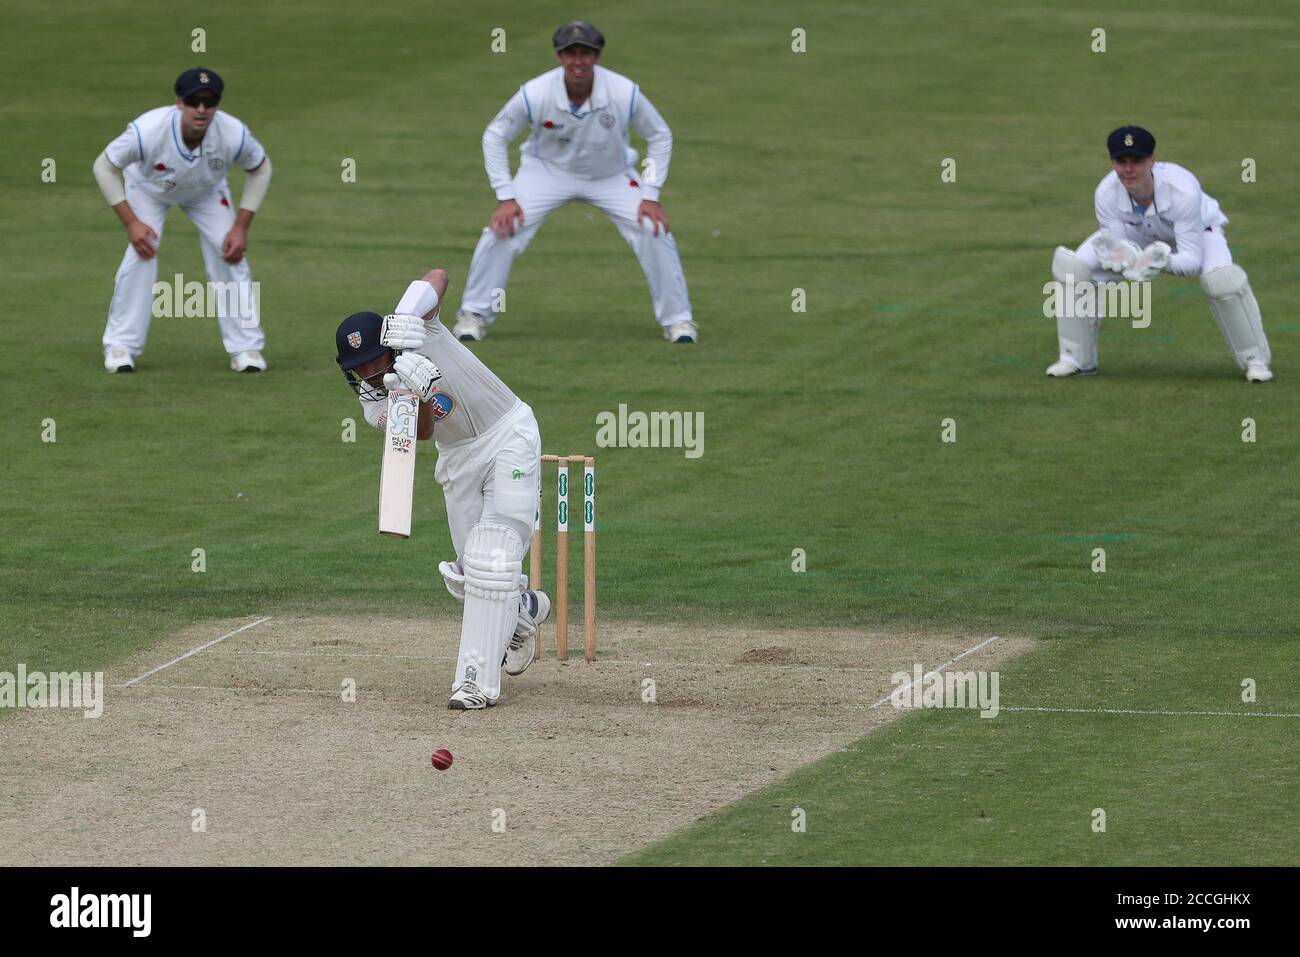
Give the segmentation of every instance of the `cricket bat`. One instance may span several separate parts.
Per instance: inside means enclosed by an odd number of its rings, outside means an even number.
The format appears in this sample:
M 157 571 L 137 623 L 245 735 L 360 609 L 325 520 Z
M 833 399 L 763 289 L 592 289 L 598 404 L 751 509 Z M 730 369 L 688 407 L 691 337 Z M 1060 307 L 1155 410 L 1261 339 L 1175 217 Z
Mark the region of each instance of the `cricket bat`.
M 381 469 L 379 504 L 379 533 L 409 539 L 411 530 L 419 403 L 417 394 L 408 390 L 390 390 Z

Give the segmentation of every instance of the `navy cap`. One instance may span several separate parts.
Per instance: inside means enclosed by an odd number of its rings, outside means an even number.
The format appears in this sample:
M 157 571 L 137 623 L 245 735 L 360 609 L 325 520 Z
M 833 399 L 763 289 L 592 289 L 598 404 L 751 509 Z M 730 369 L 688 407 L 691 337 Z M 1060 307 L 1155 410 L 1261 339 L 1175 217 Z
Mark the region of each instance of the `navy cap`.
M 558 29 L 553 36 L 553 44 L 556 52 L 575 45 L 583 45 L 599 51 L 603 49 L 605 42 L 604 36 L 595 26 L 588 22 L 575 20 L 565 24 Z
M 388 352 L 388 348 L 380 343 L 383 317 L 373 312 L 359 312 L 349 316 L 340 324 L 336 332 L 337 362 L 343 370 L 350 370 L 382 356 Z
M 209 90 L 219 98 L 222 94 L 224 84 L 220 76 L 214 71 L 201 67 L 196 67 L 182 73 L 177 79 L 174 87 L 176 96 L 183 99 L 201 90 Z
M 1123 126 L 1112 132 L 1107 138 L 1107 146 L 1112 159 L 1127 155 L 1145 158 L 1154 154 L 1156 145 L 1154 136 L 1143 128 L 1135 126 Z

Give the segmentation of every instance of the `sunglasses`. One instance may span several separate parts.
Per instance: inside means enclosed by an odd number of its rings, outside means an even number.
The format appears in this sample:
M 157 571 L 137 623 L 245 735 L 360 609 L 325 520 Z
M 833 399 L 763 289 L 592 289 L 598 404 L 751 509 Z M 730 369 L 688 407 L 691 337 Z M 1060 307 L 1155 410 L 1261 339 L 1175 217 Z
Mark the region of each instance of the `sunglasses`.
M 183 98 L 183 103 L 188 106 L 194 108 L 201 106 L 206 106 L 210 108 L 214 108 L 220 103 L 220 97 L 208 96 L 191 95 Z

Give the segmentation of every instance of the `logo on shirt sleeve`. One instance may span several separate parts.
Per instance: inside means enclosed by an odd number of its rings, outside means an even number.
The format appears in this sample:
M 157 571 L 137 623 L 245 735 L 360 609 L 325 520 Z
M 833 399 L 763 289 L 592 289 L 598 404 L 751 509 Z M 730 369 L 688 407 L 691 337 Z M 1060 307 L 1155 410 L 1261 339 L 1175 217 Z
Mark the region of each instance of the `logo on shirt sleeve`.
M 442 419 L 448 416 L 454 410 L 455 404 L 454 399 L 446 392 L 436 391 L 430 401 L 431 411 L 435 418 Z

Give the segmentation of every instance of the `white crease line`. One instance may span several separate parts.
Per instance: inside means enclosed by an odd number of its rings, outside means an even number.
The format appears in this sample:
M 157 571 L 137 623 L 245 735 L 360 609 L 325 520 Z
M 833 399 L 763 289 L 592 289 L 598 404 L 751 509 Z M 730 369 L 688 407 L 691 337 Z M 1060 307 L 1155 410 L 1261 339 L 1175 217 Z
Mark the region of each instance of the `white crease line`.
M 995 641 L 999 640 L 1000 636 L 994 636 L 959 654 L 930 672 L 923 675 L 922 680 L 933 675 L 940 673 L 948 666 L 965 657 L 979 650 Z M 869 709 L 874 709 L 895 697 L 896 695 L 900 695 L 915 684 L 910 680 L 907 684 L 895 690 L 870 706 Z
M 1090 708 L 1022 707 L 1004 707 L 999 707 L 999 711 L 1016 712 L 1086 714 L 1168 716 L 1204 716 L 1300 718 L 1300 712 L 1291 713 L 1285 712 L 1184 711 Z
M 838 672 L 848 670 L 894 674 L 894 670 L 874 664 L 860 664 L 848 662 L 834 662 L 821 665 L 792 663 L 702 659 L 694 661 L 670 660 L 647 661 L 642 658 L 614 658 L 599 656 L 593 664 L 630 665 L 649 668 L 663 666 L 691 668 L 727 665 L 742 667 L 769 668 L 783 670 L 828 671 Z M 253 656 L 317 658 L 325 660 L 356 658 L 431 661 L 458 661 L 456 655 L 418 655 L 334 650 L 324 651 L 274 651 L 239 648 L 228 651 L 228 657 Z M 563 662 L 549 654 L 533 663 L 574 664 L 587 664 L 576 656 Z
M 130 687 L 147 678 L 202 651 L 271 619 L 272 616 L 265 616 L 216 639 L 200 646 L 174 659 L 124 683 L 121 687 Z
M 250 694 L 275 695 L 291 693 L 336 696 L 340 694 L 338 690 L 303 688 L 292 688 L 244 686 L 234 686 L 178 685 L 156 683 L 150 686 L 151 690 L 213 691 Z M 114 688 L 125 688 L 127 685 L 118 685 Z

